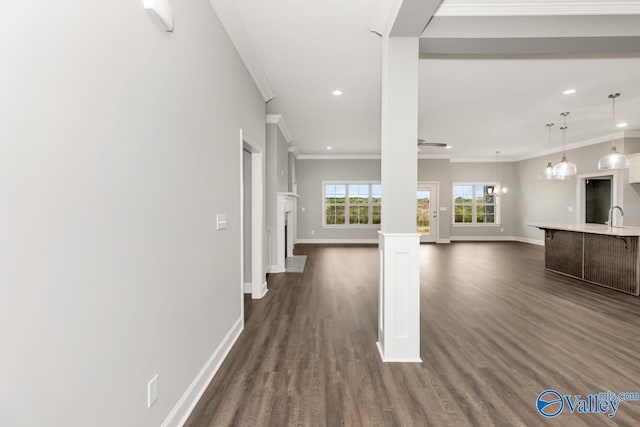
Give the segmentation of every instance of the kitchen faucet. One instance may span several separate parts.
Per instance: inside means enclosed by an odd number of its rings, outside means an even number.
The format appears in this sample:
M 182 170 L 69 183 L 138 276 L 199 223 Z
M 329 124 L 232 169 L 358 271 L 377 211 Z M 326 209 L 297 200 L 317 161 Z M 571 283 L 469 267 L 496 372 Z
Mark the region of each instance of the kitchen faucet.
M 609 209 L 608 220 L 609 229 L 612 229 L 613 227 L 613 212 L 615 209 L 619 209 L 622 217 L 624 216 L 624 212 L 622 208 L 620 206 L 616 205 Z

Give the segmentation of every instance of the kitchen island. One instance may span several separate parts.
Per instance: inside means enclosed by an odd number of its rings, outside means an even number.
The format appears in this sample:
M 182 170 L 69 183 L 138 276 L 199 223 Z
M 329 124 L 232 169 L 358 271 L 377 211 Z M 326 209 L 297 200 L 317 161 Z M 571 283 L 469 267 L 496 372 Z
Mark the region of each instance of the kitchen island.
M 640 268 L 639 249 L 640 227 L 610 227 L 606 225 L 596 224 L 563 225 L 553 224 L 531 224 L 531 226 L 541 229 L 545 232 L 545 269 L 554 272 L 565 275 L 587 282 L 610 288 L 637 296 L 640 294 Z

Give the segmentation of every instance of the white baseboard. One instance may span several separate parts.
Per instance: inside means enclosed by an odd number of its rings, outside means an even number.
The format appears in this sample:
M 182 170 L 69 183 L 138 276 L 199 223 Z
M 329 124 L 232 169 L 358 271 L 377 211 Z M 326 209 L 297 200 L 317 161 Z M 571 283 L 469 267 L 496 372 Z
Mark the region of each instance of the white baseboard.
M 378 245 L 378 239 L 372 238 L 374 239 L 297 239 L 295 243 L 306 244 L 374 244 Z
M 286 271 L 285 267 L 284 266 L 274 265 L 269 265 L 267 272 L 268 273 L 281 273 Z
M 436 243 L 439 244 L 449 244 L 451 243 L 451 239 L 450 239 L 440 238 L 442 239 L 437 239 Z
M 194 379 L 176 405 L 161 425 L 163 427 L 179 427 L 184 425 L 199 400 L 219 369 L 222 363 L 237 340 L 243 329 L 243 320 L 241 316 L 234 324 L 222 341 Z
M 452 241 L 516 241 L 516 236 L 451 236 L 450 239 Z
M 265 296 L 268 291 L 267 285 L 267 281 L 265 281 L 261 286 L 260 293 L 259 295 L 254 297 L 252 295 L 252 299 L 261 299 Z
M 252 292 L 252 284 L 250 283 L 244 283 L 244 293 L 247 294 L 251 294 Z
M 533 239 L 529 238 L 521 237 L 516 237 L 516 241 L 524 243 L 532 244 L 542 246 L 544 246 L 544 240 Z

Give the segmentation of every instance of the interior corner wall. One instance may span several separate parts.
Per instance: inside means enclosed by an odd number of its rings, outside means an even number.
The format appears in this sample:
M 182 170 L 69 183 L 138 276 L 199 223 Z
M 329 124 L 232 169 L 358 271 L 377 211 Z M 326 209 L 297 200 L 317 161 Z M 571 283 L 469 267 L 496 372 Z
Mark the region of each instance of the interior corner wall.
M 266 124 L 266 164 L 265 168 L 266 184 L 265 200 L 266 204 L 266 242 L 268 261 L 268 265 L 276 265 L 275 257 L 277 240 L 275 235 L 277 227 L 277 194 L 280 192 L 288 192 L 289 172 L 288 144 L 277 124 Z
M 297 159 L 293 152 L 288 154 L 288 171 L 289 169 L 287 191 L 291 193 L 297 193 L 297 182 L 296 175 Z
M 66 427 L 71 425 L 156 427 L 160 426 L 231 331 L 241 326 L 240 178 L 241 170 L 240 128 L 252 144 L 264 148 L 266 104 L 207 0 L 173 2 L 176 30 L 171 34 L 158 27 L 141 2 L 101 2 L 78 0 L 33 3 L 10 0 L 2 3 L 8 18 L 0 29 L 0 50 L 4 56 L 0 76 L 1 97 L 0 156 L 0 320 L 2 383 L 0 390 L 0 425 Z M 159 400 L 147 409 L 147 382 L 159 374 Z M 227 214 L 228 229 L 216 230 L 215 217 L 219 213 Z

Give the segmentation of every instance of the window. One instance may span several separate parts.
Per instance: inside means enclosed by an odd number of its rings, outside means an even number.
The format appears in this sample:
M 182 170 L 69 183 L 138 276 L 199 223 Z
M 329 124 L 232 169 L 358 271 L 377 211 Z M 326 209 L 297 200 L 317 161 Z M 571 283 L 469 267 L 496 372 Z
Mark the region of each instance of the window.
M 374 226 L 380 224 L 381 212 L 381 185 L 377 183 L 347 182 L 341 183 L 323 182 L 323 225 L 330 226 Z
M 493 193 L 497 183 L 454 183 L 453 188 L 453 224 L 500 224 L 499 197 L 495 197 Z

